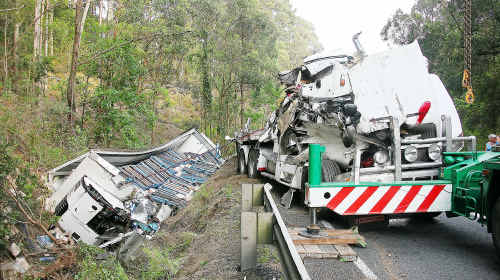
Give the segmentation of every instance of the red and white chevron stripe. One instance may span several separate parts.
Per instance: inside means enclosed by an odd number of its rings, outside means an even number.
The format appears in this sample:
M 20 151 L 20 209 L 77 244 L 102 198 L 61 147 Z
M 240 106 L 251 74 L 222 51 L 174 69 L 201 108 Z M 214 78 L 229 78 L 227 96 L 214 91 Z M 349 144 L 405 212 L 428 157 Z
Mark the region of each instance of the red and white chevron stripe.
M 452 187 L 450 183 L 443 185 L 412 185 L 353 187 L 310 188 L 309 199 L 311 207 L 327 207 L 337 213 L 343 215 L 391 214 L 447 211 L 451 211 L 451 197 Z

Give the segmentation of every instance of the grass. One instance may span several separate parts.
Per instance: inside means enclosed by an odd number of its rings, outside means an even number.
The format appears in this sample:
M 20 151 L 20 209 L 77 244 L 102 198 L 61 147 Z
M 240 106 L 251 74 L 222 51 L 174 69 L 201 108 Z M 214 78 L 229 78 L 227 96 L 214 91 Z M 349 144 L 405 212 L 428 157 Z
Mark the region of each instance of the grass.
M 233 190 L 232 185 L 226 185 L 224 188 L 225 197 L 230 199 L 231 197 L 232 199 Z
M 141 278 L 146 280 L 167 279 L 172 279 L 177 273 L 181 265 L 181 259 L 172 257 L 168 249 L 166 250 L 161 250 L 158 248 L 144 248 L 143 250 L 148 258 L 148 265 L 146 270 L 142 272 Z
M 121 265 L 116 259 L 112 258 L 107 258 L 101 261 L 95 259 L 100 254 L 106 253 L 104 250 L 97 247 L 88 245 L 81 243 L 78 248 L 78 253 L 80 261 L 80 267 L 79 271 L 75 277 L 75 279 L 80 280 L 104 280 L 108 279 L 113 280 L 127 280 L 129 279 L 124 269 Z
M 259 246 L 257 249 L 257 253 L 258 259 L 257 257 L 257 262 L 263 264 L 272 262 L 273 263 L 279 263 L 279 257 L 278 257 L 276 249 L 269 246 Z

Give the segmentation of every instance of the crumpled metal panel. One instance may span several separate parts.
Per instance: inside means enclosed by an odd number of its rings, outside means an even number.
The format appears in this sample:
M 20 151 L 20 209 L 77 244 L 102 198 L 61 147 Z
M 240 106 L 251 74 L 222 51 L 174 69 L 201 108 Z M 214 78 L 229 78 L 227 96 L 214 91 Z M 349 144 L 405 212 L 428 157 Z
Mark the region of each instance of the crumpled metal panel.
M 304 65 L 305 67 L 309 72 L 311 76 L 315 76 L 316 75 L 322 71 L 328 68 L 333 66 L 334 67 L 337 62 L 336 63 L 336 59 L 325 59 L 323 60 L 318 60 Z

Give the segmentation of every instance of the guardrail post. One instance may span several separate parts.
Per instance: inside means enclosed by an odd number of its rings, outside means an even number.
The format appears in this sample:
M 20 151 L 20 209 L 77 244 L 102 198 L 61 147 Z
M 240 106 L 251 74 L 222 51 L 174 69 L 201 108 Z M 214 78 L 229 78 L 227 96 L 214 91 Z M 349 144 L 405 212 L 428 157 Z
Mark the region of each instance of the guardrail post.
M 257 213 L 253 212 L 242 212 L 241 215 L 241 271 L 245 271 L 256 267 L 257 251 Z
M 272 212 L 260 212 L 256 215 L 258 215 L 257 222 L 257 243 L 260 244 L 272 244 L 273 242 L 273 234 L 272 230 L 273 220 L 273 216 L 274 216 Z
M 246 211 L 250 211 L 252 207 L 253 201 L 253 189 L 252 184 L 242 184 L 242 203 L 241 201 L 242 212 Z
M 253 190 L 252 197 L 253 195 L 252 201 L 252 205 L 255 206 L 263 206 L 264 204 L 264 197 L 263 199 L 264 193 L 264 185 L 262 184 L 253 184 Z

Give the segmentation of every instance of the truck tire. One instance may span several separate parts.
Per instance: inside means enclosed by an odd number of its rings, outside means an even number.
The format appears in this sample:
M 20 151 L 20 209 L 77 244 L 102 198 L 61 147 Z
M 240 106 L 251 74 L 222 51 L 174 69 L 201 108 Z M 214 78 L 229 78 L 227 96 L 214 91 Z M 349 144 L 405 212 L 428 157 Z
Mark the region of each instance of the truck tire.
M 241 174 L 245 174 L 247 170 L 247 166 L 246 166 L 244 150 L 242 149 L 240 149 L 238 153 L 238 172 Z
M 496 201 L 492 209 L 491 214 L 491 228 L 493 244 L 494 244 L 496 251 L 498 257 L 500 257 L 500 196 Z
M 239 167 L 240 153 L 239 154 L 240 147 L 238 143 L 236 143 L 236 165 L 235 163 L 236 168 L 236 172 L 239 173 L 240 171 Z
M 249 156 L 247 170 L 247 174 L 249 178 L 257 178 L 259 174 L 258 175 L 257 162 L 258 164 L 259 151 L 255 149 L 251 148 L 249 152 Z
M 323 182 L 332 182 L 336 179 L 334 178 L 341 173 L 340 167 L 338 165 L 335 161 L 327 159 L 323 159 L 325 160 L 322 160 L 322 178 Z

